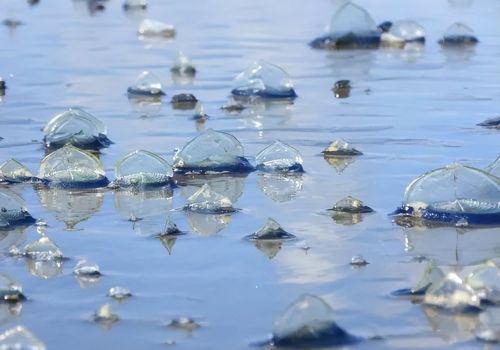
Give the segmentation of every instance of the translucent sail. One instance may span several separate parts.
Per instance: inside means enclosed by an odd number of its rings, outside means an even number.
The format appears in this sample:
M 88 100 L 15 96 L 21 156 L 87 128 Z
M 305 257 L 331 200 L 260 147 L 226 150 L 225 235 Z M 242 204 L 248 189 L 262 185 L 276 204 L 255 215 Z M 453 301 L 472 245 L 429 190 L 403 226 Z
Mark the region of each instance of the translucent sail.
M 298 150 L 278 140 L 258 153 L 256 157 L 257 166 L 257 170 L 283 172 L 302 172 L 303 170 L 302 163 L 303 165 L 303 159 Z
M 173 174 L 171 167 L 165 160 L 155 153 L 143 150 L 137 150 L 128 154 L 116 164 L 115 171 L 116 180 L 114 182 L 117 186 L 124 187 L 153 186 L 163 185 L 169 182 Z

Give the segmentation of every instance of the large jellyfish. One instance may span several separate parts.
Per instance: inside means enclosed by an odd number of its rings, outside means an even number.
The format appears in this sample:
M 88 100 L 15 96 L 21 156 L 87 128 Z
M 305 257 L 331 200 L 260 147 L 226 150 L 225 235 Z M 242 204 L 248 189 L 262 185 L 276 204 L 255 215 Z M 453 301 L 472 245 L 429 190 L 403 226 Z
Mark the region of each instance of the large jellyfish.
M 347 2 L 334 13 L 330 22 L 328 29 L 328 34 L 315 39 L 308 44 L 315 49 L 346 49 L 369 48 L 377 48 L 380 43 L 380 38 L 381 34 L 370 14 L 363 8 L 353 3 Z
M 256 159 L 257 164 L 256 166 L 257 170 L 269 172 L 292 173 L 300 173 L 304 171 L 302 166 L 303 160 L 298 150 L 289 145 L 278 140 L 271 145 L 267 147 L 257 154 Z
M 260 59 L 235 77 L 233 84 L 234 88 L 231 92 L 233 96 L 240 97 L 250 97 L 255 96 L 268 99 L 276 98 L 281 99 L 291 98 L 292 99 L 297 97 L 292 81 L 289 75 L 280 67 Z
M 71 108 L 66 111 L 56 116 L 47 123 L 43 130 L 44 134 L 44 143 L 47 148 L 59 148 L 69 143 L 80 148 L 96 150 L 107 147 L 112 143 L 107 136 L 107 131 L 105 125 L 99 120 L 90 114 L 78 108 Z
M 71 145 L 67 145 L 62 148 L 50 154 L 43 159 L 41 163 L 38 176 L 43 182 L 49 186 L 68 188 L 94 188 L 106 186 L 109 182 L 105 175 L 105 171 L 101 162 L 97 157 L 90 153 L 77 148 Z
M 0 165 L 0 183 L 4 182 L 8 183 L 12 183 L 29 182 L 33 180 L 33 175 L 29 169 L 18 161 L 14 159 L 9 159 Z
M 273 331 L 272 344 L 279 347 L 325 347 L 347 345 L 355 343 L 362 340 L 348 333 L 335 323 L 335 314 L 331 307 L 322 299 L 313 295 L 306 294 L 301 296 L 290 306 L 276 323 Z
M 172 173 L 171 167 L 165 160 L 155 153 L 143 150 L 137 150 L 128 154 L 117 163 L 115 169 L 115 174 L 116 178 L 110 185 L 123 188 L 144 188 L 165 186 L 171 183 Z
M 200 174 L 230 172 L 233 173 L 247 173 L 253 171 L 254 169 L 247 159 L 243 155 L 243 146 L 234 136 L 227 133 L 216 131 L 209 129 L 186 144 L 174 157 L 173 169 L 175 173 L 188 174 Z
M 140 97 L 158 97 L 166 94 L 162 91 L 162 85 L 160 79 L 153 74 L 147 71 L 144 71 L 137 77 L 134 85 L 129 87 L 127 91 L 129 98 Z
M 25 207 L 23 199 L 15 193 L 7 189 L 0 188 L 0 230 L 5 229 L 9 230 L 15 227 L 22 226 L 28 226 L 35 223 L 35 219 L 31 216 Z
M 500 224 L 500 184 L 497 178 L 479 169 L 455 163 L 451 165 L 431 171 L 419 177 L 410 183 L 405 192 L 403 206 L 396 210 L 395 214 L 413 217 L 427 221 L 463 225 L 490 225 Z
M 384 31 L 381 36 L 382 45 L 387 46 L 394 46 L 403 48 L 407 44 L 415 43 L 420 44 L 425 44 L 425 32 L 423 27 L 414 21 L 406 19 L 394 22 L 390 25 L 388 30 Z
M 458 22 L 451 25 L 445 32 L 442 37 L 438 42 L 441 46 L 446 47 L 467 47 L 476 45 L 479 41 L 475 36 L 473 30 L 468 26 L 462 23 Z

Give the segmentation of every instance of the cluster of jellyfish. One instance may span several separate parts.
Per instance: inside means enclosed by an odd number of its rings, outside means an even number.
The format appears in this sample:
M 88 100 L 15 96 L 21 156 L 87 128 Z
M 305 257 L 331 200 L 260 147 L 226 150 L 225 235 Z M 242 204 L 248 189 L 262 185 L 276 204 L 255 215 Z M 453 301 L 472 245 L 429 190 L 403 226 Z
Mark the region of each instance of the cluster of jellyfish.
M 387 46 L 401 48 L 414 45 L 421 45 L 425 44 L 425 31 L 423 27 L 414 21 L 407 19 L 395 21 L 385 21 L 378 25 L 376 23 L 368 12 L 363 8 L 351 2 L 346 2 L 334 13 L 327 28 L 327 34 L 317 38 L 310 42 L 310 46 L 317 49 L 362 49 L 377 48 L 381 46 Z M 472 29 L 465 24 L 457 22 L 448 27 L 443 34 L 442 38 L 438 42 L 443 48 L 471 47 L 478 43 L 478 39 L 476 38 Z

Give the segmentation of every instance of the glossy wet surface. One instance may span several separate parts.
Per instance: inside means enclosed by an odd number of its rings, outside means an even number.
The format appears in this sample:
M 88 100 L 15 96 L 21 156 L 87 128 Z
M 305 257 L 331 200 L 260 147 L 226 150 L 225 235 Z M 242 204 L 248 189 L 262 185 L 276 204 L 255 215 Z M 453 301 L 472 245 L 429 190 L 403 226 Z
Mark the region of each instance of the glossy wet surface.
M 7 256 L 8 247 L 40 238 L 34 226 L 23 231 L 1 232 L 2 271 L 20 282 L 29 301 L 20 306 L 0 305 L 1 331 L 22 323 L 51 349 L 136 348 L 161 349 L 174 340 L 178 349 L 236 348 L 251 349 L 253 342 L 267 338 L 280 314 L 302 293 L 322 295 L 335 311 L 338 324 L 352 334 L 367 337 L 382 335 L 387 340 L 354 344 L 355 349 L 394 348 L 477 349 L 472 333 L 478 319 L 470 316 L 451 317 L 389 296 L 391 291 L 415 284 L 428 257 L 457 271 L 500 254 L 499 229 L 400 228 L 386 215 L 400 205 L 406 184 L 424 172 L 458 160 L 483 169 L 498 156 L 498 132 L 475 125 L 498 114 L 500 46 L 498 27 L 499 3 L 493 0 L 413 2 L 411 7 L 394 0 L 378 2 L 360 1 L 378 22 L 410 17 L 426 28 L 427 44 L 424 51 L 381 50 L 330 52 L 311 50 L 306 43 L 321 35 L 335 7 L 329 1 L 232 1 L 212 0 L 192 2 L 150 0 L 149 17 L 176 25 L 176 39 L 151 38 L 140 41 L 135 32 L 144 15 L 123 13 L 120 0 L 105 2 L 106 11 L 91 14 L 86 1 L 43 1 L 31 8 L 24 1 L 6 0 L 0 4 L 0 20 L 11 16 L 27 23 L 14 29 L 0 28 L 0 73 L 8 87 L 0 107 L 0 161 L 14 157 L 36 173 L 43 155 L 41 128 L 54 116 L 72 105 L 83 108 L 103 121 L 114 144 L 100 156 L 111 180 L 115 163 L 133 149 L 147 149 L 171 160 L 175 150 L 207 128 L 233 133 L 242 143 L 249 160 L 277 138 L 302 152 L 306 174 L 286 177 L 252 172 L 247 178 L 211 179 L 218 191 L 229 197 L 240 211 L 229 215 L 206 215 L 176 211 L 206 181 L 198 180 L 174 190 L 172 199 L 167 191 L 132 195 L 125 192 L 45 190 L 36 192 L 29 186 L 13 186 L 13 190 L 22 194 L 32 215 L 47 220 L 46 233 L 70 259 L 47 267 Z M 292 105 L 262 104 L 233 115 L 218 109 L 227 101 L 235 75 L 260 57 L 282 67 L 291 75 L 298 97 Z M 160 76 L 167 97 L 144 104 L 127 98 L 126 90 L 144 69 Z M 474 50 L 442 50 L 436 42 L 448 26 L 458 20 L 470 25 L 481 42 Z M 262 226 L 270 215 L 300 239 L 277 246 L 257 245 L 242 239 Z M 191 92 L 201 101 L 210 118 L 201 124 L 191 119 L 194 111 L 174 110 L 169 102 L 173 94 Z M 319 153 L 338 137 L 346 140 L 365 155 L 328 164 Z M 182 85 L 171 77 L 170 66 L 180 49 L 192 59 L 198 72 L 192 84 Z M 376 213 L 333 217 L 325 210 L 349 194 L 364 201 Z M 99 279 L 77 280 L 72 271 L 80 258 L 99 264 L 102 275 Z M 95 310 L 108 301 L 121 320 L 108 326 L 91 322 Z M 169 217 L 187 234 L 174 238 L 151 238 L 162 230 Z M 195 319 L 202 327 L 186 332 L 166 325 L 183 315 Z M 134 295 L 120 304 L 106 296 L 110 287 L 126 286 Z M 331 89 L 336 81 L 351 80 L 350 97 L 336 100 Z M 348 264 L 353 255 L 362 255 L 370 264 L 359 269 Z

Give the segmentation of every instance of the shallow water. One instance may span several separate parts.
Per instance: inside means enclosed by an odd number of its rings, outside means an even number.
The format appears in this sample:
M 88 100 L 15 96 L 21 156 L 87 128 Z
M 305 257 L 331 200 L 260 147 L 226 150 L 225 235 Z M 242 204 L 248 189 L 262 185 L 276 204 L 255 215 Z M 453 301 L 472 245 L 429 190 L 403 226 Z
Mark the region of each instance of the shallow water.
M 328 1 L 231 1 L 211 0 L 191 2 L 151 0 L 147 14 L 125 14 L 118 0 L 108 1 L 104 12 L 90 14 L 86 0 L 44 1 L 31 8 L 24 1 L 4 0 L 0 3 L 0 18 L 15 17 L 27 23 L 14 30 L 0 28 L 0 73 L 9 86 L 0 106 L 0 161 L 14 157 L 36 172 L 43 155 L 41 128 L 56 114 L 70 106 L 79 106 L 98 117 L 108 126 L 108 135 L 115 143 L 100 156 L 111 179 L 115 162 L 129 152 L 143 147 L 171 159 L 175 150 L 206 127 L 233 133 L 244 145 L 246 155 L 253 156 L 277 138 L 302 151 L 306 174 L 281 181 L 254 173 L 245 178 L 215 180 L 241 211 L 232 215 L 208 216 L 171 210 L 181 208 L 190 194 L 203 184 L 195 181 L 168 193 L 131 194 L 107 192 L 34 191 L 30 186 L 14 186 L 14 190 L 22 194 L 32 215 L 48 222 L 47 233 L 70 259 L 57 266 L 41 266 L 6 256 L 6 248 L 13 244 L 21 245 L 39 237 L 35 227 L 9 233 L 1 240 L 2 270 L 21 282 L 29 299 L 19 311 L 0 304 L 0 330 L 22 323 L 53 349 L 122 348 L 164 348 L 167 340 L 175 340 L 179 349 L 235 348 L 252 349 L 252 343 L 266 338 L 279 315 L 301 292 L 322 295 L 337 313 L 337 322 L 354 334 L 368 337 L 381 334 L 385 341 L 361 343 L 352 348 L 477 349 L 471 332 L 477 320 L 471 317 L 451 318 L 414 304 L 389 297 L 390 291 L 413 284 L 426 263 L 414 258 L 425 256 L 458 271 L 500 254 L 500 240 L 495 229 L 415 228 L 406 230 L 392 223 L 387 215 L 400 204 L 406 184 L 421 173 L 457 161 L 484 168 L 498 156 L 498 131 L 480 128 L 474 124 L 498 114 L 500 46 L 498 27 L 500 4 L 495 0 L 469 1 L 471 7 L 456 7 L 468 1 L 424 1 L 403 5 L 398 0 L 359 1 L 378 22 L 411 17 L 427 29 L 427 45 L 422 53 L 393 50 L 328 52 L 311 50 L 306 43 L 322 34 L 335 5 Z M 234 76 L 259 57 L 279 65 L 291 74 L 299 97 L 293 105 L 261 105 L 233 116 L 218 109 L 226 102 Z M 298 241 L 284 243 L 272 260 L 243 237 L 257 230 L 271 215 L 288 231 L 299 237 Z M 145 68 L 162 78 L 167 95 L 162 104 L 141 106 L 127 100 L 126 89 Z M 473 51 L 443 51 L 436 43 L 443 31 L 458 19 L 473 27 L 481 42 Z M 376 210 L 350 226 L 334 221 L 326 209 L 347 195 L 356 196 Z M 109 300 L 105 293 L 116 284 L 129 288 L 135 296 L 123 303 L 110 302 L 121 320 L 106 330 L 90 321 L 95 310 Z M 319 154 L 332 140 L 342 137 L 364 153 L 340 172 Z M 178 34 L 174 40 L 138 40 L 136 32 L 139 21 L 146 15 L 175 24 Z M 209 118 L 203 125 L 190 119 L 193 111 L 173 111 L 168 99 L 179 92 L 191 92 L 202 101 Z M 173 80 L 168 69 L 180 49 L 192 58 L 199 72 L 191 84 L 183 85 Z M 96 283 L 80 283 L 71 272 L 80 258 L 99 263 L 103 275 Z M 187 234 L 169 242 L 150 237 L 163 228 L 169 216 Z M 190 334 L 166 327 L 172 318 L 185 315 L 195 318 L 203 325 Z M 335 81 L 349 78 L 353 87 L 348 99 L 335 99 L 331 89 Z M 349 266 L 350 257 L 361 253 L 371 264 L 360 269 Z M 275 254 L 279 247 L 268 247 L 268 253 Z M 130 216 L 143 219 L 131 223 Z

